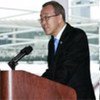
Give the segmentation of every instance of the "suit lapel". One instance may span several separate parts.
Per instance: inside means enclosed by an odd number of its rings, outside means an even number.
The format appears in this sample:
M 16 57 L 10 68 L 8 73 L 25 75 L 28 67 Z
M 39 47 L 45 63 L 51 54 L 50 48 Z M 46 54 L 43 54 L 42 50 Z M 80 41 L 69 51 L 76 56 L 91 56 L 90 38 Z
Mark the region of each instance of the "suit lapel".
M 55 62 L 53 61 L 57 61 L 57 60 L 60 56 L 62 49 L 63 45 L 64 45 L 66 40 L 68 40 L 68 39 L 72 32 L 71 32 L 73 28 L 68 24 L 67 25 L 64 30 L 59 41 L 58 47 L 56 52 L 54 55 L 54 37 L 52 37 L 49 43 L 49 48 L 48 57 L 48 61 L 51 63 Z
M 54 60 L 54 37 L 52 36 L 50 41 L 49 42 L 48 55 L 48 61 L 50 65 L 53 64 Z
M 68 39 L 72 30 L 72 28 L 67 22 L 67 25 L 64 30 L 59 41 L 58 47 L 57 50 L 55 54 L 55 59 L 57 59 L 61 51 L 63 44 L 65 41 L 66 40 Z

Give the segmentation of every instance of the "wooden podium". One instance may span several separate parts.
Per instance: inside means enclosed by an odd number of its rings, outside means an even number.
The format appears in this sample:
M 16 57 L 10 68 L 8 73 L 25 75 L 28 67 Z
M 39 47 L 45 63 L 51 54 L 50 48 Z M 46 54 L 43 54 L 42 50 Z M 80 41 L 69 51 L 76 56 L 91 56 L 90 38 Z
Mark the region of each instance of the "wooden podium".
M 75 90 L 69 87 L 56 82 L 54 82 L 45 78 L 40 77 L 24 71 L 0 71 L 0 100 L 75 100 L 77 99 Z

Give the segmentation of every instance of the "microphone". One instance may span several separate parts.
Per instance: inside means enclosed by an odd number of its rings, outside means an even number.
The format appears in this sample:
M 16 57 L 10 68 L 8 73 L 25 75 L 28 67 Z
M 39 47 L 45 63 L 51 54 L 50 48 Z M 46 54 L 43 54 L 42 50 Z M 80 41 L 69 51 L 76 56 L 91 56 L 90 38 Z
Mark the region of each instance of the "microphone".
M 15 67 L 18 63 L 18 61 L 26 55 L 30 54 L 33 49 L 31 46 L 30 46 L 23 48 L 19 53 L 19 54 L 12 59 L 10 59 L 12 60 L 8 62 L 8 64 L 12 69 L 13 71 L 15 68 Z

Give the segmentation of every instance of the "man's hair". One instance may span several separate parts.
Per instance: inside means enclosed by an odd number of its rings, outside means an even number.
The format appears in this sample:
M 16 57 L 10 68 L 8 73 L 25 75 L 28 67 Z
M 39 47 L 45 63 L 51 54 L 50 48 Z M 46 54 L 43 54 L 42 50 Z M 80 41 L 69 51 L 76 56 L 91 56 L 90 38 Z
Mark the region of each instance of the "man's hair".
M 57 13 L 57 15 L 61 14 L 64 21 L 64 23 L 66 19 L 65 18 L 65 10 L 62 5 L 55 1 L 48 1 L 50 2 L 46 2 L 45 5 L 44 3 L 42 7 L 49 6 L 47 5 L 52 5 L 54 9 L 56 15 Z

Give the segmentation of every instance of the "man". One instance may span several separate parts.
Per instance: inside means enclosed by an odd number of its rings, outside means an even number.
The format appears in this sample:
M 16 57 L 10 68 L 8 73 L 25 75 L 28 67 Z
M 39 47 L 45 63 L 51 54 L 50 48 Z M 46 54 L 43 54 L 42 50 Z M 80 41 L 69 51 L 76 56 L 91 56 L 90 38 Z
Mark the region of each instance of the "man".
M 50 2 L 45 3 L 42 8 L 40 15 L 41 19 L 40 18 L 41 25 L 47 35 L 51 35 L 51 38 L 48 45 L 48 68 L 44 74 L 41 76 L 51 80 L 64 84 L 73 88 L 76 90 L 78 100 L 95 100 L 95 98 L 93 89 L 90 77 L 90 65 L 89 50 L 88 43 L 86 35 L 84 31 L 80 29 L 72 27 L 72 26 L 65 22 L 65 12 L 63 7 L 58 3 L 54 1 L 50 1 Z M 54 41 L 57 40 L 56 42 Z

